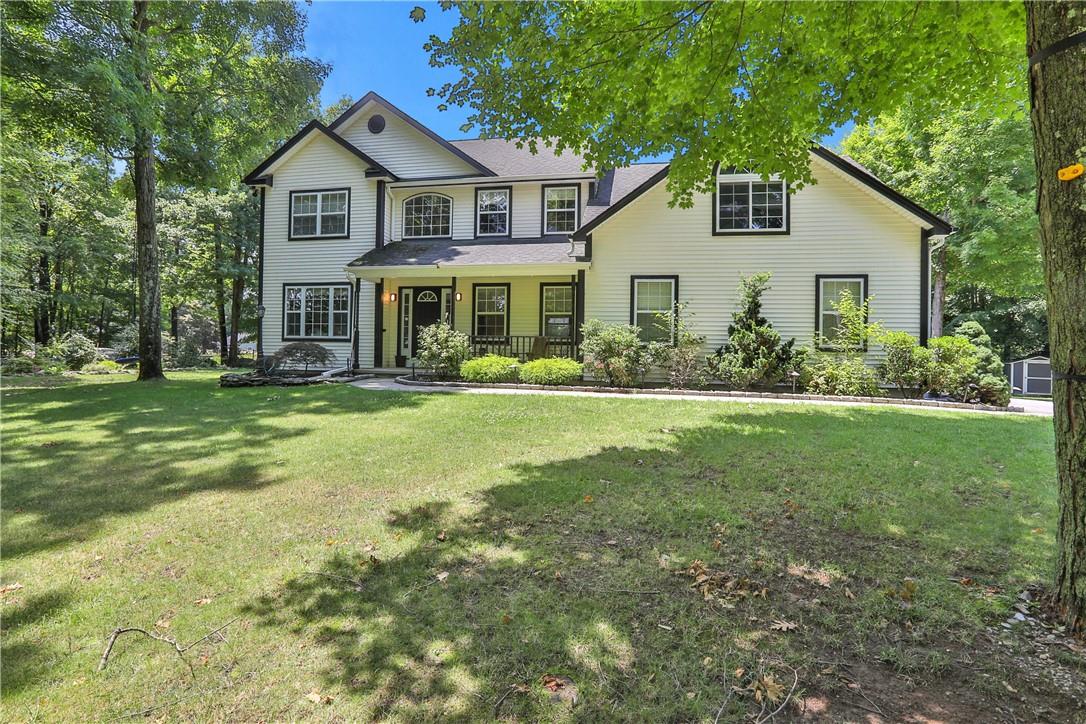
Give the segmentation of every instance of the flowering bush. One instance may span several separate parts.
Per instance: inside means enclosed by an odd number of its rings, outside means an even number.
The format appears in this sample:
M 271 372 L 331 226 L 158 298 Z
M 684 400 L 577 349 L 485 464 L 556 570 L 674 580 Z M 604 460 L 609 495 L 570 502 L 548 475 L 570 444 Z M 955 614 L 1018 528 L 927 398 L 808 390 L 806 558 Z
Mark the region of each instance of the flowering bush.
M 595 373 L 604 375 L 611 386 L 622 387 L 630 387 L 640 382 L 643 378 L 649 362 L 646 346 L 640 338 L 638 327 L 630 325 L 609 325 L 599 320 L 593 319 L 585 322 L 582 328 L 583 341 L 582 350 L 586 359 L 586 366 Z
M 443 323 L 436 323 L 422 329 L 419 334 L 417 355 L 420 363 L 439 377 L 444 378 L 450 377 L 459 372 L 462 363 L 470 357 L 470 341 L 467 334 L 454 330 L 450 325 Z

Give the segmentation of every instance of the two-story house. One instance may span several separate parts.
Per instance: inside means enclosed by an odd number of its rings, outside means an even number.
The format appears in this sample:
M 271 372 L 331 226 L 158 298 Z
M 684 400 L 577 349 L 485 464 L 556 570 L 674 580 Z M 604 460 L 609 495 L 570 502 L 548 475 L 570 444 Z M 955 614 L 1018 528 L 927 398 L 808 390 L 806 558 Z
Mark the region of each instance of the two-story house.
M 783 181 L 717 168 L 714 193 L 697 195 L 691 208 L 668 207 L 667 164 L 653 163 L 600 171 L 585 169 L 581 157 L 503 140 L 445 140 L 376 94 L 370 92 L 328 126 L 313 120 L 244 179 L 261 195 L 262 211 L 259 287 L 261 353 L 267 356 L 292 340 L 318 341 L 336 354 L 337 366 L 371 369 L 404 368 L 416 354 L 419 329 L 442 319 L 470 335 L 476 353 L 577 356 L 580 324 L 587 318 L 640 325 L 646 338 L 668 334 L 655 324 L 655 315 L 685 301 L 694 327 L 707 337 L 707 351 L 725 342 L 741 276 L 767 270 L 774 276 L 762 310 L 784 337 L 806 342 L 817 332 L 832 336 L 836 318 L 832 304 L 845 288 L 857 298 L 872 297 L 871 316 L 890 328 L 906 330 L 926 341 L 928 326 L 930 249 L 951 232 L 948 223 L 886 186 L 861 167 L 819 146 L 810 150 L 814 184 L 793 192 Z

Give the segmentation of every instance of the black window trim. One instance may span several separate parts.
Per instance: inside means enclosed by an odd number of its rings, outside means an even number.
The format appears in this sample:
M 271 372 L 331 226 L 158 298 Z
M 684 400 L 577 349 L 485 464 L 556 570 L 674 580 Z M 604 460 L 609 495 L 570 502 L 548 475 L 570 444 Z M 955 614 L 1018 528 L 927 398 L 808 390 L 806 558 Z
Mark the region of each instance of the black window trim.
M 638 281 L 650 281 L 669 280 L 673 282 L 673 290 L 672 309 L 678 304 L 679 294 L 679 275 L 631 275 L 630 280 L 629 317 L 631 326 L 636 326 L 636 286 Z M 674 344 L 676 331 L 673 323 L 672 330 L 672 335 L 671 343 Z
M 572 234 L 580 227 L 581 221 L 581 183 L 553 183 L 553 184 L 541 184 L 541 236 L 567 234 Z M 566 189 L 571 188 L 575 189 L 575 221 L 573 229 L 568 232 L 556 231 L 552 232 L 547 230 L 547 210 L 546 205 L 547 191 L 550 189 Z
M 573 331 L 575 326 L 576 312 L 576 294 L 575 283 L 571 282 L 540 282 L 539 287 L 539 336 L 546 336 L 546 324 L 544 303 L 545 299 L 545 289 L 549 287 L 565 287 L 571 289 L 572 301 L 572 308 L 570 314 L 571 320 L 570 324 L 571 332 L 570 338 L 574 336 Z
M 300 241 L 350 239 L 351 203 L 351 187 L 291 190 L 289 194 L 288 211 L 288 241 Z M 346 192 L 345 234 L 308 235 L 296 236 L 293 231 L 293 219 L 294 199 L 296 195 L 309 194 L 336 193 L 334 192 Z M 320 213 L 318 207 L 317 219 L 319 224 Z
M 281 340 L 285 342 L 292 341 L 337 342 L 350 341 L 354 316 L 353 309 L 353 292 L 351 282 L 286 282 L 282 284 L 281 301 Z M 322 287 L 326 288 L 343 287 L 348 290 L 348 334 L 344 336 L 287 336 L 286 331 L 286 289 L 290 287 L 306 288 L 311 287 Z M 303 308 L 301 329 L 304 333 L 304 310 Z M 329 307 L 330 324 L 332 320 L 332 311 Z
M 748 179 L 729 181 L 722 181 L 721 176 L 735 175 L 740 176 L 750 176 L 754 174 L 729 173 L 728 171 L 720 171 L 719 163 L 714 165 L 713 179 L 711 231 L 713 236 L 757 235 L 764 236 L 789 235 L 791 230 L 790 214 L 791 210 L 791 201 L 788 183 L 783 179 L 770 179 L 769 183 L 779 181 L 782 185 L 784 209 L 784 229 L 719 229 L 719 192 L 721 183 L 741 183 L 746 182 L 748 186 L 748 200 L 750 185 L 757 181 L 753 179 Z M 758 182 L 767 183 L 759 180 Z
M 473 237 L 477 239 L 507 239 L 512 238 L 513 206 L 513 186 L 475 186 L 474 193 L 473 232 Z M 480 213 L 479 204 L 479 196 L 481 191 L 505 191 L 507 195 L 507 226 L 506 233 L 490 234 L 479 234 L 479 217 Z
M 401 204 L 401 239 L 414 241 L 418 240 L 449 239 L 453 238 L 454 224 L 455 220 L 454 211 L 454 200 L 452 196 L 435 191 L 423 191 L 403 198 Z M 424 196 L 429 196 L 431 195 L 441 197 L 449 200 L 449 235 L 409 236 L 406 233 L 406 203 L 411 200 Z
M 480 336 L 478 330 L 477 295 L 479 288 L 504 288 L 506 293 L 505 298 L 505 305 L 506 305 L 504 317 L 505 327 L 504 336 L 508 337 L 510 334 L 511 300 L 511 284 L 508 282 L 478 282 L 472 284 L 472 334 L 475 336 Z
M 869 274 L 815 274 L 815 341 L 819 340 L 822 334 L 821 325 L 822 312 L 821 307 L 821 285 L 823 281 L 861 281 L 861 298 L 856 301 L 861 303 L 869 297 Z M 835 345 L 818 345 L 818 349 L 825 351 L 834 351 L 840 349 Z M 869 349 L 865 342 L 864 351 Z M 868 317 L 864 316 L 866 322 Z

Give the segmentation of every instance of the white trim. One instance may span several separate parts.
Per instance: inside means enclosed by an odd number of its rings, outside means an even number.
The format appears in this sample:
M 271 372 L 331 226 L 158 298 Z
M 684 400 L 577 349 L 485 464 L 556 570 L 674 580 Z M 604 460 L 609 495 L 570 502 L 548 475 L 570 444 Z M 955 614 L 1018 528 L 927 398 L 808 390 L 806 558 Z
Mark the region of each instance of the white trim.
M 454 211 L 454 201 L 452 197 L 438 192 L 429 191 L 411 195 L 404 198 L 401 202 L 401 239 L 450 239 L 453 235 Z M 426 196 L 436 196 L 447 200 L 449 204 L 449 234 L 408 236 L 406 232 L 406 204 L 411 200 L 420 198 Z
M 400 334 L 401 338 L 401 348 L 398 354 L 409 358 L 412 356 L 411 343 L 411 339 L 413 327 L 413 288 L 399 288 L 401 303 L 401 314 L 398 322 L 401 326 Z M 403 326 L 406 319 L 406 327 Z
M 447 277 L 451 275 L 461 277 L 486 277 L 484 278 L 539 276 L 567 276 L 579 270 L 587 270 L 591 268 L 591 262 L 571 262 L 567 263 L 533 264 L 492 264 L 458 265 L 454 263 L 447 263 L 428 265 L 356 266 L 343 267 L 345 271 L 368 281 L 378 281 L 383 277 Z
M 510 188 L 477 188 L 476 193 L 475 226 L 475 237 L 506 237 L 511 236 L 511 200 L 512 194 Z M 505 231 L 484 233 L 480 231 L 480 218 L 483 213 L 481 209 L 483 195 L 488 193 L 499 193 L 505 196 L 505 207 L 504 212 L 500 211 L 490 211 L 484 212 L 490 215 L 499 215 L 504 213 L 505 221 Z
M 747 173 L 717 173 L 715 180 L 715 187 L 712 195 L 714 204 L 714 232 L 718 234 L 742 234 L 783 233 L 789 231 L 789 199 L 788 184 L 777 175 L 770 176 L 769 181 L 764 181 L 760 175 Z M 754 183 L 780 183 L 782 187 L 781 227 L 754 228 L 753 209 L 753 187 Z M 725 183 L 730 184 L 747 184 L 747 227 L 737 228 L 722 228 L 720 224 L 720 185 Z
M 472 176 L 415 180 L 408 179 L 387 184 L 389 189 L 402 190 L 417 188 L 425 188 L 435 186 L 459 186 L 468 185 L 477 186 L 482 183 L 488 185 L 497 185 L 513 182 L 530 182 L 537 181 L 549 183 L 569 181 L 571 186 L 586 180 L 595 180 L 597 176 L 593 173 L 575 174 L 564 173 L 560 174 L 550 174 L 540 173 L 505 176 Z

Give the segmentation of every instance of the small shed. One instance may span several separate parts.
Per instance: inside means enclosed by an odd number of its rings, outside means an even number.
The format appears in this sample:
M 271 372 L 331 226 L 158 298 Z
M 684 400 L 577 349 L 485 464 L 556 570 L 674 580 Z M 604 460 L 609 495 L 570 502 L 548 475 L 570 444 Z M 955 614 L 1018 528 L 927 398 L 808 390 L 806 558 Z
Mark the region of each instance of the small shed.
M 1005 370 L 1012 389 L 1012 394 L 1021 395 L 1050 395 L 1052 388 L 1051 366 L 1049 357 L 1041 355 L 1035 355 L 1030 357 L 1017 360 L 1005 364 Z

